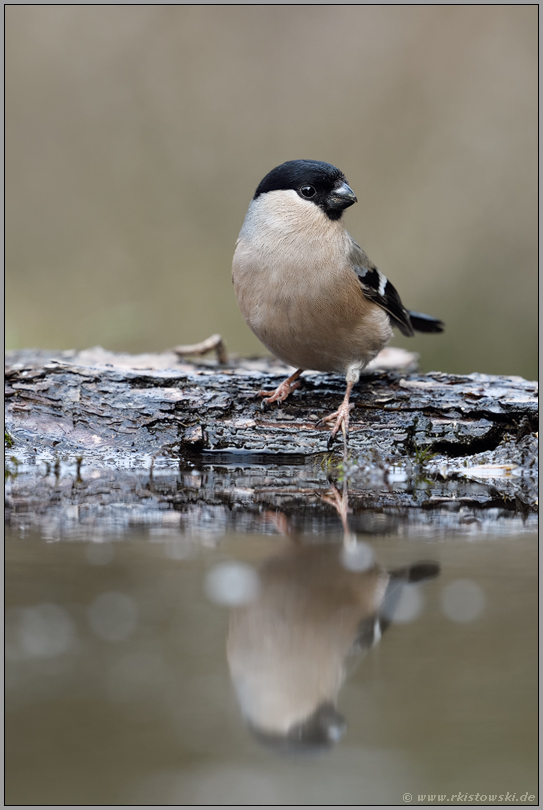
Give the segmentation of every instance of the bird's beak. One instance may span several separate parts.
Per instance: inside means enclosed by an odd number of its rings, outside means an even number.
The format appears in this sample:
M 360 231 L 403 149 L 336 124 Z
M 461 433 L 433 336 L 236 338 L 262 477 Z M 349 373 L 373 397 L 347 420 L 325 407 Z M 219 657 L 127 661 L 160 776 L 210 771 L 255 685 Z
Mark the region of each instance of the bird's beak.
M 344 734 L 347 728 L 347 724 L 344 718 L 331 703 L 327 703 L 317 709 L 316 720 L 326 739 L 331 743 L 337 743 Z
M 341 185 L 333 190 L 330 195 L 330 202 L 333 207 L 343 209 L 348 207 L 357 202 L 357 197 L 353 191 L 347 183 L 343 182 Z

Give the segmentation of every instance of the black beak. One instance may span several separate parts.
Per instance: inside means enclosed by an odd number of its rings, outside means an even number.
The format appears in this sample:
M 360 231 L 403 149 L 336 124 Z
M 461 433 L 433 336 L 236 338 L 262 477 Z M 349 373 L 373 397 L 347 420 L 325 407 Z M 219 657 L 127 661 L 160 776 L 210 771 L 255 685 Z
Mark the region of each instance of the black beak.
M 344 734 L 347 728 L 347 724 L 344 718 L 331 703 L 325 703 L 317 710 L 316 717 L 318 726 L 325 737 L 331 744 L 337 743 Z
M 343 182 L 339 187 L 333 189 L 329 196 L 328 203 L 331 208 L 338 210 L 343 210 L 348 207 L 357 202 L 357 197 L 347 183 Z

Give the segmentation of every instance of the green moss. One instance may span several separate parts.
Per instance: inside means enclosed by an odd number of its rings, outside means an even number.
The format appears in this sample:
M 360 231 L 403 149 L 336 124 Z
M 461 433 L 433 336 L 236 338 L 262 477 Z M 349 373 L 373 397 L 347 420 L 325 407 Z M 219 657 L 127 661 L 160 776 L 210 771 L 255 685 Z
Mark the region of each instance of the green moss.
M 5 467 L 5 481 L 10 477 L 14 479 L 18 476 L 18 470 L 19 462 L 16 457 L 13 456 L 6 460 Z

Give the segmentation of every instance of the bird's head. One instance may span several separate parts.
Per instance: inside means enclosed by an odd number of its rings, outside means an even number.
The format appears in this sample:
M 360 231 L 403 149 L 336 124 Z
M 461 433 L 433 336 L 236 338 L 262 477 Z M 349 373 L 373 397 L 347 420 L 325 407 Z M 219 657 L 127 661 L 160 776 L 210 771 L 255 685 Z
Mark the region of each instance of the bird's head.
M 313 203 L 322 209 L 329 219 L 338 220 L 345 209 L 355 203 L 357 199 L 353 191 L 347 183 L 344 175 L 339 169 L 332 165 L 321 161 L 307 160 L 293 160 L 286 162 L 275 168 L 266 175 L 257 188 L 253 199 L 257 199 L 261 195 L 269 192 L 283 190 L 294 190 L 302 200 Z

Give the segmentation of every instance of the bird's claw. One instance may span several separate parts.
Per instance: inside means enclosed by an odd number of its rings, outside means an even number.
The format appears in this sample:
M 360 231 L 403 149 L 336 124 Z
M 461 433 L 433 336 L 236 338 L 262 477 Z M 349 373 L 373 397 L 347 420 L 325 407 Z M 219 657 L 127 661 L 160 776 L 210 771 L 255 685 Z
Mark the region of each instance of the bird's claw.
M 332 451 L 337 435 L 338 431 L 334 430 L 329 437 L 327 441 L 327 447 L 328 451 Z M 347 444 L 349 439 L 349 432 L 343 428 L 344 443 Z
M 279 399 L 274 400 L 273 398 L 269 396 L 263 399 L 262 399 L 260 407 L 261 411 L 265 412 L 269 411 L 271 407 L 271 403 L 275 401 L 277 405 L 280 409 L 282 406 L 283 400 Z M 264 393 L 263 391 L 258 393 Z
M 261 411 L 267 411 L 272 403 L 276 402 L 279 407 L 281 406 L 283 401 L 296 389 L 300 386 L 300 381 L 293 381 L 291 377 L 281 383 L 274 391 L 266 391 L 262 390 L 257 392 L 256 396 L 261 396 L 266 398 L 261 401 Z
M 354 404 L 343 403 L 337 411 L 321 419 L 317 424 L 319 427 L 334 419 L 336 420 L 330 436 L 329 437 L 327 443 L 327 449 L 331 451 L 340 428 L 341 428 L 344 439 L 344 445 L 346 448 L 349 437 L 349 424 L 350 412 L 355 408 Z

